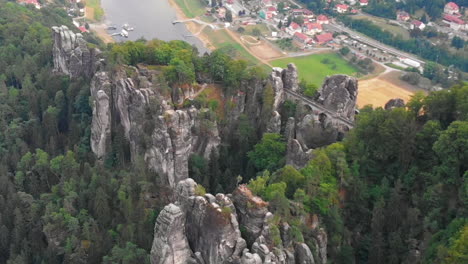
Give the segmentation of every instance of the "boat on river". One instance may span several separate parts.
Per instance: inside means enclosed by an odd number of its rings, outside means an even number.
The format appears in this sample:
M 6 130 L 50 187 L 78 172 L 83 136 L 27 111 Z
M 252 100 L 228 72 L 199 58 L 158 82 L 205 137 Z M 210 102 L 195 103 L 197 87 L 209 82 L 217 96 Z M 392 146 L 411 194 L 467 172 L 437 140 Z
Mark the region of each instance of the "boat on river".
M 134 29 L 134 28 L 130 26 L 130 25 L 126 23 L 126 24 L 123 25 L 122 28 L 127 31 L 133 31 Z

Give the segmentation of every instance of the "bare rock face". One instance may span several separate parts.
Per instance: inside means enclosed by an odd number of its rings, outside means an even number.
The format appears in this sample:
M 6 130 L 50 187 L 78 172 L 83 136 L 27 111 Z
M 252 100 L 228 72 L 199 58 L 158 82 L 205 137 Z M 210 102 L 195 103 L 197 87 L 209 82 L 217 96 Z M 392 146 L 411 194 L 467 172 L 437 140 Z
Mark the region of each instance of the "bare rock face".
M 350 120 L 354 120 L 356 102 L 357 98 L 358 90 L 358 83 L 356 78 L 350 76 L 344 75 L 334 75 L 326 78 L 322 87 L 318 92 L 316 96 L 315 100 L 329 110 L 336 112 L 340 116 L 346 118 Z
M 315 262 L 312 253 L 307 245 L 303 243 L 300 243 L 295 246 L 296 256 L 296 263 L 301 264 L 315 264 Z M 327 262 L 322 262 L 325 263 Z
M 163 209 L 158 217 L 154 228 L 155 232 L 154 240 L 152 245 L 151 254 L 151 263 L 157 264 L 187 263 L 191 257 L 192 253 L 185 235 L 185 215 L 177 205 L 173 204 L 169 204 Z
M 287 145 L 286 164 L 291 165 L 296 168 L 299 169 L 305 166 L 313 157 L 312 149 L 305 151 L 297 139 L 293 139 L 289 140 Z
M 284 70 L 281 68 L 274 67 L 271 74 L 269 80 L 271 83 L 275 94 L 273 106 L 273 110 L 276 111 L 284 99 L 284 89 L 283 74 Z
M 297 67 L 296 68 L 295 64 L 289 63 L 291 64 L 288 64 L 286 69 L 284 69 L 282 75 L 284 86 L 285 89 L 289 89 L 293 91 L 298 91 L 299 87 L 299 83 Z
M 253 194 L 247 186 L 241 184 L 233 193 L 232 198 L 236 207 L 238 216 L 239 216 L 240 224 L 244 227 L 250 238 L 257 238 L 261 233 L 263 228 L 264 222 L 265 217 L 268 212 L 268 204 L 258 197 L 253 195 Z M 254 241 L 246 241 L 251 244 Z
M 196 184 L 191 178 L 179 182 L 175 188 L 173 197 L 174 203 L 167 206 L 158 217 L 155 227 L 155 234 L 151 254 L 151 263 L 190 263 L 194 261 L 198 263 L 254 264 L 275 263 L 281 264 L 314 263 L 313 257 L 309 248 L 304 244 L 298 244 L 290 240 L 284 240 L 279 247 L 273 246 L 271 227 L 274 216 L 267 209 L 268 204 L 258 197 L 254 196 L 250 190 L 244 185 L 239 186 L 231 195 L 218 194 L 214 196 L 210 194 L 196 195 Z M 252 237 L 253 243 L 249 248 L 240 231 L 240 225 L 244 228 L 248 237 Z
M 269 121 L 267 127 L 267 133 L 280 133 L 281 127 L 281 115 L 276 111 L 274 111 L 272 116 Z
M 142 156 L 150 169 L 158 173 L 166 183 L 173 187 L 181 180 L 188 178 L 188 161 L 191 154 L 196 153 L 208 158 L 212 150 L 216 151 L 221 141 L 215 120 L 207 120 L 207 115 L 202 114 L 207 110 L 194 108 L 175 110 L 168 102 L 168 98 L 162 95 L 158 85 L 153 83 L 153 76 L 158 74 L 147 69 L 127 66 L 113 73 L 111 78 L 108 72 L 97 72 L 92 80 L 91 90 L 93 109 L 93 118 L 91 130 L 91 146 L 98 159 L 102 160 L 110 150 L 110 124 L 113 123 L 113 129 L 120 130 L 129 144 L 131 160 L 135 161 L 136 157 Z M 131 71 L 131 77 L 127 76 Z
M 312 158 L 311 151 L 312 149 L 325 146 L 335 142 L 341 140 L 348 131 L 354 120 L 356 103 L 358 90 L 358 84 L 356 78 L 345 75 L 336 75 L 327 77 L 322 87 L 315 97 L 311 98 L 298 94 L 299 85 L 297 67 L 293 64 L 289 64 L 286 69 L 277 68 L 273 68 L 269 80 L 273 87 L 275 94 L 274 108 L 271 119 L 267 123 L 267 132 L 274 133 L 281 131 L 281 117 L 278 112 L 282 103 L 286 100 L 291 100 L 298 106 L 295 118 L 289 119 L 285 127 L 284 133 L 288 143 L 287 155 L 286 159 L 287 163 L 299 168 L 303 166 Z
M 100 50 L 93 48 L 89 48 L 87 42 L 85 41 L 80 33 L 75 34 L 65 26 L 59 27 L 52 27 L 54 43 L 53 47 L 54 71 L 68 75 L 72 78 L 81 76 L 86 77 L 92 77 L 99 65 L 100 61 L 98 57 Z
M 302 145 L 304 149 L 316 148 L 330 144 L 337 141 L 338 131 L 337 126 L 334 124 L 331 118 L 324 114 L 317 115 L 313 113 L 304 116 L 296 125 L 296 138 Z
M 91 128 L 91 148 L 100 161 L 105 155 L 111 139 L 111 99 L 109 96 L 111 93 L 111 85 L 109 77 L 106 72 L 99 72 L 92 80 L 90 89 L 91 91 L 91 96 L 96 99 L 92 102 L 93 116 Z
M 316 247 L 318 252 L 318 256 L 320 260 L 320 263 L 327 263 L 327 246 L 328 238 L 327 234 L 323 228 L 319 228 L 315 236 L 316 240 Z
M 405 103 L 403 99 L 398 98 L 394 98 L 394 99 L 389 100 L 385 105 L 384 109 L 387 110 L 392 110 L 390 109 L 405 107 Z

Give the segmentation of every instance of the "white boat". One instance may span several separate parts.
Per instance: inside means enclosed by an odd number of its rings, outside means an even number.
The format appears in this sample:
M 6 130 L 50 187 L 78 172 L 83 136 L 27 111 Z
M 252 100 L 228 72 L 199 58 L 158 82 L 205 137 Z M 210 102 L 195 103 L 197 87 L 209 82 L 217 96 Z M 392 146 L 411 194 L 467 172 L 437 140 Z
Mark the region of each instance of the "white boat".
M 121 34 L 122 37 L 128 38 L 128 31 L 127 31 L 123 29 L 120 34 Z
M 132 31 L 135 29 L 132 27 L 130 27 L 130 25 L 126 23 L 126 24 L 123 25 L 122 28 L 127 31 Z

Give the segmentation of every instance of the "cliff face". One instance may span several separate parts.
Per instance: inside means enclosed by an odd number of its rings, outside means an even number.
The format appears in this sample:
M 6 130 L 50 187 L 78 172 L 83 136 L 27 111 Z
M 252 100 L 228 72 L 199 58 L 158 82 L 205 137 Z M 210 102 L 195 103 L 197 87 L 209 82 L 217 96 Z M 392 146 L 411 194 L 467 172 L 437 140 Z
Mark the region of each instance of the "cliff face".
M 271 231 L 274 219 L 273 214 L 268 211 L 268 204 L 258 197 L 254 196 L 246 186 L 239 186 L 231 195 L 218 194 L 214 196 L 210 194 L 196 195 L 196 183 L 191 179 L 186 179 L 178 183 L 175 189 L 174 202 L 165 207 L 158 217 L 155 227 L 155 235 L 151 252 L 151 264 L 168 263 L 195 263 L 199 264 L 220 263 L 256 264 L 269 263 L 299 264 L 306 263 L 324 263 L 321 258 L 315 260 L 310 248 L 305 244 L 292 241 L 291 230 L 286 222 L 281 225 L 281 236 Z M 326 246 L 317 244 L 316 247 L 321 250 L 326 250 Z M 241 229 L 246 232 L 241 234 Z M 320 252 L 317 256 L 321 256 Z
M 68 75 L 73 78 L 81 76 L 92 77 L 94 73 L 99 67 L 100 60 L 99 56 L 101 52 L 97 49 L 88 47 L 88 44 L 80 33 L 75 34 L 65 26 L 53 27 L 53 36 L 54 42 L 53 51 L 54 71 Z
M 79 77 L 92 77 L 90 90 L 93 115 L 91 130 L 91 147 L 98 160 L 103 161 L 111 152 L 111 142 L 116 138 L 128 142 L 128 154 L 133 162 L 140 157 L 144 158 L 149 168 L 159 174 L 164 182 L 174 187 L 178 181 L 188 178 L 188 161 L 191 154 L 196 153 L 208 159 L 211 151 L 216 151 L 221 140 L 216 122 L 206 114 L 206 109 L 184 108 L 176 109 L 175 105 L 179 105 L 194 94 L 193 87 L 183 90 L 179 87 L 176 93 L 172 95 L 163 89 L 164 84 L 160 83 L 158 77 L 161 73 L 142 67 L 121 66 L 118 70 L 110 72 L 99 70 L 101 62 L 99 50 L 89 47 L 81 34 L 75 34 L 65 26 L 53 27 L 53 45 L 54 71 L 74 78 Z M 244 101 L 250 111 L 256 111 L 250 98 Z
M 155 80 L 159 73 L 145 68 L 125 67 L 113 73 L 105 72 L 97 72 L 93 78 L 91 88 L 93 108 L 93 119 L 91 133 L 91 141 L 92 149 L 98 159 L 103 159 L 110 151 L 110 130 L 120 130 L 129 144 L 131 159 L 135 160 L 139 156 L 144 158 L 149 168 L 158 173 L 171 187 L 181 180 L 188 178 L 188 162 L 190 154 L 195 153 L 208 157 L 211 151 L 215 151 L 220 143 L 220 139 L 216 123 L 204 115 L 206 109 L 199 110 L 194 108 L 176 110 L 171 104 L 170 97 L 163 95 L 160 85 Z
M 283 132 L 288 143 L 286 160 L 288 164 L 294 165 L 296 167 L 303 167 L 312 157 L 312 149 L 328 145 L 342 139 L 344 134 L 348 132 L 350 128 L 348 124 L 341 120 L 345 120 L 349 123 L 354 122 L 356 104 L 358 89 L 358 84 L 356 79 L 352 77 L 344 75 L 335 75 L 326 78 L 323 85 L 314 98 L 308 98 L 297 93 L 299 88 L 297 68 L 290 63 L 286 69 L 274 68 L 268 80 L 272 85 L 275 93 L 275 98 L 273 106 L 273 112 L 269 120 L 266 131 L 272 133 L 279 133 L 283 127 Z M 280 123 L 282 119 L 279 113 L 281 106 L 287 99 L 296 104 L 296 113 L 294 117 L 290 117 L 285 125 Z

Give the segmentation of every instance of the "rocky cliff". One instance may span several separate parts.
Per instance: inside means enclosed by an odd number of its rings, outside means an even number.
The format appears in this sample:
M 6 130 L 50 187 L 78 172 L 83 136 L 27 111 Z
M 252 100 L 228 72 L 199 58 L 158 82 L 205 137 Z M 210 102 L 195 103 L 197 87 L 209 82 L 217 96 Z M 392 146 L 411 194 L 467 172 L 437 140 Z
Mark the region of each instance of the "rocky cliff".
M 279 133 L 281 130 L 288 142 L 286 162 L 297 167 L 301 167 L 312 158 L 312 149 L 328 145 L 342 139 L 349 130 L 354 119 L 358 89 L 358 83 L 356 79 L 352 77 L 344 75 L 335 75 L 326 78 L 323 85 L 314 98 L 306 97 L 299 93 L 298 75 L 296 67 L 290 63 L 286 69 L 274 68 L 268 80 L 271 84 L 275 93 L 275 97 L 273 107 L 273 112 L 269 120 L 266 131 L 272 133 Z M 296 115 L 287 118 L 287 122 L 282 124 L 280 120 L 284 120 L 278 112 L 286 100 L 288 100 L 296 104 Z
M 99 67 L 101 61 L 100 56 L 100 51 L 95 48 L 91 48 L 80 33 L 74 33 L 64 25 L 59 27 L 53 27 L 53 41 L 54 39 L 53 51 L 54 71 L 68 75 L 72 78 L 81 76 L 92 77 L 95 72 Z
M 206 109 L 187 108 L 175 109 L 169 95 L 165 95 L 161 85 L 158 81 L 157 77 L 160 73 L 148 69 L 143 66 L 135 67 L 125 66 L 114 72 L 97 72 L 92 80 L 91 90 L 93 109 L 93 118 L 91 130 L 91 146 L 98 159 L 103 160 L 110 151 L 110 133 L 113 129 L 117 134 L 120 130 L 129 144 L 130 159 L 134 160 L 142 156 L 150 169 L 158 173 L 169 186 L 174 186 L 181 180 L 188 178 L 188 162 L 190 154 L 195 153 L 208 158 L 211 152 L 216 150 L 221 141 L 218 131 L 216 122 L 206 115 Z
M 322 254 L 326 254 L 326 239 L 316 239 L 316 245 L 318 258 L 314 260 L 314 255 L 306 244 L 298 242 L 292 240 L 291 230 L 287 223 L 282 223 L 280 227 L 281 234 L 273 233 L 274 215 L 268 211 L 268 204 L 258 197 L 254 196 L 246 186 L 241 185 L 230 195 L 219 194 L 215 195 L 196 193 L 197 184 L 191 178 L 178 182 L 175 189 L 173 202 L 164 208 L 158 217 L 155 227 L 155 235 L 151 252 L 151 264 L 170 263 L 195 263 L 199 264 L 220 263 L 253 264 L 271 263 L 298 264 L 326 263 L 326 257 L 322 260 Z

